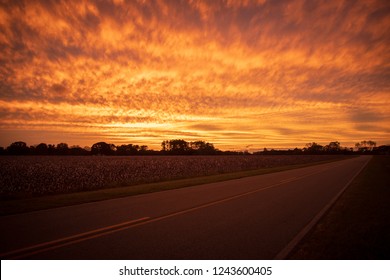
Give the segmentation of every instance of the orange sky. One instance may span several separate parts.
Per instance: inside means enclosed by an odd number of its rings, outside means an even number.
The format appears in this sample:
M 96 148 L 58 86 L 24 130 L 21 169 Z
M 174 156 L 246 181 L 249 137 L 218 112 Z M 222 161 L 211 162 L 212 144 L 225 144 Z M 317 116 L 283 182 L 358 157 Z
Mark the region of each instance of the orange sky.
M 305 143 L 314 141 L 323 144 L 338 140 L 344 146 L 352 146 L 355 142 L 372 139 L 379 144 L 390 144 L 390 5 L 388 1 L 249 1 L 163 1 L 1 1 L 0 9 L 0 146 L 6 146 L 15 141 L 24 141 L 30 144 L 66 142 L 70 145 L 89 146 L 96 142 L 145 144 L 159 150 L 161 141 L 168 139 L 203 140 L 214 143 L 219 149 L 254 150 L 269 147 L 303 147 Z

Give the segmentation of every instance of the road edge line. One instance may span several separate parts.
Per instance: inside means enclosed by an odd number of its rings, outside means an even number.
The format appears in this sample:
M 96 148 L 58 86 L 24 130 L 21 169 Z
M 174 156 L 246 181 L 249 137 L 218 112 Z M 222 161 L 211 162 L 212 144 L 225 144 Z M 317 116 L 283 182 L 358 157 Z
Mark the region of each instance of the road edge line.
M 333 198 L 328 204 L 324 206 L 320 212 L 301 230 L 283 249 L 274 257 L 274 260 L 284 260 L 298 244 L 307 234 L 319 221 L 336 202 L 351 184 L 355 179 L 363 170 L 372 159 L 372 155 L 371 157 L 348 182 Z

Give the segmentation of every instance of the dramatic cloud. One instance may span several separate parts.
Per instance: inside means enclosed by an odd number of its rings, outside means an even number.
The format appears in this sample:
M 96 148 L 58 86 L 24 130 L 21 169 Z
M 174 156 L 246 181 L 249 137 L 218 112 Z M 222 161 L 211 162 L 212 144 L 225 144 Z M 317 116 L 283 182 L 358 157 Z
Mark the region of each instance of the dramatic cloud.
M 301 147 L 307 142 L 315 141 L 325 144 L 336 139 L 346 146 L 363 139 L 374 139 L 380 144 L 390 144 L 390 5 L 385 1 L 259 1 L 163 1 L 46 1 L 3 1 L 0 6 L 0 145 L 8 145 L 11 141 L 22 140 L 34 145 L 43 141 L 54 143 L 64 141 L 70 144 L 90 145 L 101 140 L 116 143 L 142 143 L 156 149 L 162 140 L 173 138 L 201 139 L 215 143 L 220 148 L 237 149 L 271 147 Z

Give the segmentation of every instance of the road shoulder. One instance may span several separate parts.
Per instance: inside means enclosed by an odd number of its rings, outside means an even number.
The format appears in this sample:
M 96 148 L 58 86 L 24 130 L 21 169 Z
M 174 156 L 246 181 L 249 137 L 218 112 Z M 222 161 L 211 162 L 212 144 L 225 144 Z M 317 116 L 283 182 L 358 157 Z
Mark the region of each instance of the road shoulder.
M 390 156 L 374 156 L 363 171 L 359 175 L 328 212 L 291 252 L 287 258 L 300 260 L 311 259 L 339 260 L 348 259 L 389 259 L 390 255 L 390 247 L 388 241 L 388 236 L 390 236 L 390 210 L 388 202 L 390 197 Z

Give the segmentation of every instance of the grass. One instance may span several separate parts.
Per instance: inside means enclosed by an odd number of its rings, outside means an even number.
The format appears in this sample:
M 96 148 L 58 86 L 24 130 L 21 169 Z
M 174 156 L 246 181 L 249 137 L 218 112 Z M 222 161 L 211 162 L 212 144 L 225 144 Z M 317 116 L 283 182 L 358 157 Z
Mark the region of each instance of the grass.
M 365 168 L 352 183 L 335 204 L 328 212 L 296 247 L 287 258 L 303 260 L 307 259 L 336 260 L 355 259 L 372 260 L 389 259 L 390 257 L 390 180 L 390 156 L 374 156 Z
M 79 204 L 136 195 L 181 188 L 197 185 L 218 182 L 271 173 L 304 167 L 313 165 L 322 164 L 338 160 L 346 159 L 351 157 L 339 156 L 341 157 L 330 160 L 295 165 L 291 165 L 253 170 L 199 177 L 154 183 L 97 190 L 95 191 L 79 192 L 57 195 L 51 195 L 40 197 L 26 198 L 22 199 L 6 200 L 1 201 L 0 206 L 0 216 L 34 211 Z

